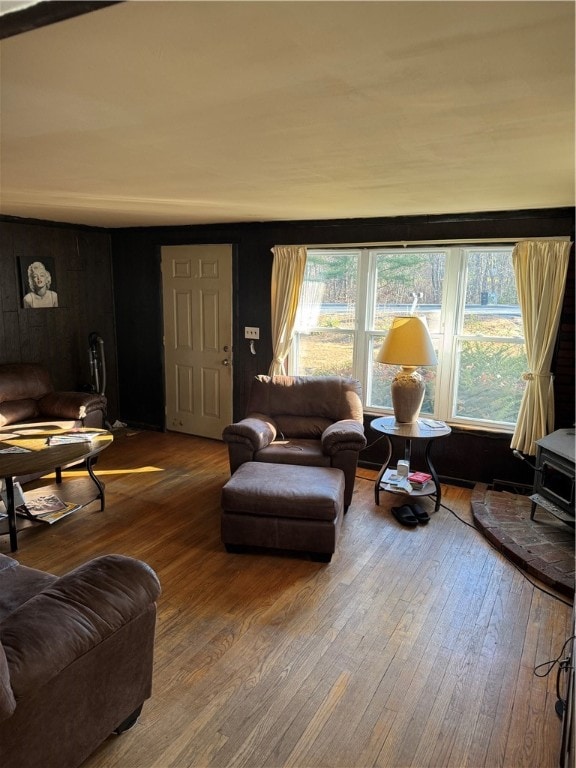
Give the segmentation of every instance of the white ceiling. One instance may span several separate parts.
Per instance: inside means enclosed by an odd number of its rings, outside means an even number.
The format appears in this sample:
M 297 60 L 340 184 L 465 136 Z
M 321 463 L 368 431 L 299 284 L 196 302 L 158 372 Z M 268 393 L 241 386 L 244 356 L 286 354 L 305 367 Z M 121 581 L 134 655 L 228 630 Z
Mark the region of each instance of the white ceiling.
M 0 15 L 3 15 L 7 13 L 12 13 L 16 11 L 20 11 L 35 5 L 39 4 L 40 0 L 0 0 Z
M 1 43 L 1 214 L 115 227 L 251 221 L 389 216 L 574 206 L 574 2 L 523 1 L 283 2 L 154 2 L 126 2 L 6 39 Z

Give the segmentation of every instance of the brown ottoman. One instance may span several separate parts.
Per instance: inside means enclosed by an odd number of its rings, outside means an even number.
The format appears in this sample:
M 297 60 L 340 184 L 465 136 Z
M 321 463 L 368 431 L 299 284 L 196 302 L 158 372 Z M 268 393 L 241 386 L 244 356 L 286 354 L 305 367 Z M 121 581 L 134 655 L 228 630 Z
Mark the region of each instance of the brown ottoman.
M 222 489 L 221 538 L 228 551 L 238 551 L 246 546 L 252 546 L 308 552 L 315 561 L 329 562 L 334 551 L 344 512 L 344 493 L 345 477 L 343 471 L 335 468 L 292 465 L 261 462 L 246 462 L 240 466 Z

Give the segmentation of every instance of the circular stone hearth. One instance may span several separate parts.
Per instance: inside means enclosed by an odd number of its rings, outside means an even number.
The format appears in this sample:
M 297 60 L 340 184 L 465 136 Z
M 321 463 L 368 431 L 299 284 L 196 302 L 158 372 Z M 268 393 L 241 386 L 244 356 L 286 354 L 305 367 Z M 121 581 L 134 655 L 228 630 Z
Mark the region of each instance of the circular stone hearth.
M 491 543 L 525 571 L 565 595 L 574 597 L 575 561 L 574 528 L 562 522 L 540 507 L 536 507 L 535 520 L 530 520 L 531 502 L 529 497 L 511 493 L 489 490 L 485 484 L 476 484 L 471 501 L 473 518 L 477 526 Z

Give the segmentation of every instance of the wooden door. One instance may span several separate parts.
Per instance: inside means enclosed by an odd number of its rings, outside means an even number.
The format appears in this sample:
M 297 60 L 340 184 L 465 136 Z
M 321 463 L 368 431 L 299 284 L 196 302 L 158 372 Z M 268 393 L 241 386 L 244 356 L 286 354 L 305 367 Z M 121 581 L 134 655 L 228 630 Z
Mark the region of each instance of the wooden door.
M 232 421 L 232 323 L 231 316 L 232 294 L 232 245 L 183 245 L 162 247 L 161 255 L 163 294 L 166 408 L 166 426 L 168 430 L 187 433 L 210 438 L 221 439 L 222 429 Z

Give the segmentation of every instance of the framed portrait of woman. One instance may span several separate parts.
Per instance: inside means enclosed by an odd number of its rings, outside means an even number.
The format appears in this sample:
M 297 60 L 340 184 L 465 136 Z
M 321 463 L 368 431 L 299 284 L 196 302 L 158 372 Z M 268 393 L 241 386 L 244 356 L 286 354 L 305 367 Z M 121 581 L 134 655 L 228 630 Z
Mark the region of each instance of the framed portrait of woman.
M 19 262 L 22 287 L 22 308 L 49 308 L 58 307 L 58 297 L 54 261 L 51 257 L 20 257 Z

